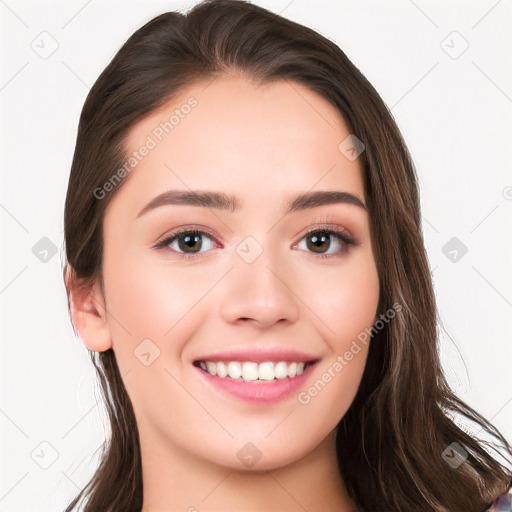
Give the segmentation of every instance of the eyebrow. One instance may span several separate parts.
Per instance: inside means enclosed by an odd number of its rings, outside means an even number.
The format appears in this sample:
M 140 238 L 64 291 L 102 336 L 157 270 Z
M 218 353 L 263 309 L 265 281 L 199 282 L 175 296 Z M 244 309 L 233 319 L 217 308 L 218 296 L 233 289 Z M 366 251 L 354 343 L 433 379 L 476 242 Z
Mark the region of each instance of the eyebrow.
M 210 208 L 233 212 L 241 208 L 241 202 L 234 196 L 220 192 L 206 191 L 195 191 L 169 190 L 157 196 L 148 203 L 139 213 L 136 218 L 138 218 L 150 211 L 162 206 L 173 205 L 185 205 Z M 285 214 L 331 204 L 349 204 L 367 210 L 367 206 L 355 195 L 351 193 L 342 191 L 315 191 L 301 194 L 289 201 L 286 205 L 285 210 Z

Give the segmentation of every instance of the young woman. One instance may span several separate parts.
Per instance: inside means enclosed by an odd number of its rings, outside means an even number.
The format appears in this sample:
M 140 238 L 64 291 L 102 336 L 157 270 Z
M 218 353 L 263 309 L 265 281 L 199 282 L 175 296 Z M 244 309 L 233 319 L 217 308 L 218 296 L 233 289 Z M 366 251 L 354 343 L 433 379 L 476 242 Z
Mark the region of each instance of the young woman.
M 66 510 L 85 502 L 85 511 L 238 511 L 485 512 L 496 498 L 493 510 L 508 510 L 511 471 L 501 459 L 512 460 L 511 446 L 489 422 L 454 395 L 444 379 L 437 350 L 436 306 L 421 230 L 417 181 L 409 153 L 386 106 L 371 85 L 335 44 L 309 29 L 249 3 L 231 0 L 202 2 L 186 14 L 164 13 L 134 32 L 95 83 L 83 107 L 65 206 L 66 285 L 73 326 L 88 348 L 97 371 L 112 425 L 97 474 Z M 459 426 L 461 417 L 479 426 L 482 435 L 471 435 Z

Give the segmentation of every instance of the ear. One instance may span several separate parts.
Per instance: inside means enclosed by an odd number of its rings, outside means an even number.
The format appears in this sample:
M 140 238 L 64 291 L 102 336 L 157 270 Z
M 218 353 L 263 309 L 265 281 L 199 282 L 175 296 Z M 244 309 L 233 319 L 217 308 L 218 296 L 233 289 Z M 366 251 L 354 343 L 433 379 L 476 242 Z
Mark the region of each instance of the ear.
M 102 352 L 112 348 L 112 342 L 107 319 L 108 314 L 105 307 L 106 303 L 101 285 L 101 281 L 99 277 L 92 281 L 86 281 L 77 279 L 72 269 L 67 268 L 65 272 L 65 281 L 72 324 L 75 330 L 86 347 L 92 351 Z

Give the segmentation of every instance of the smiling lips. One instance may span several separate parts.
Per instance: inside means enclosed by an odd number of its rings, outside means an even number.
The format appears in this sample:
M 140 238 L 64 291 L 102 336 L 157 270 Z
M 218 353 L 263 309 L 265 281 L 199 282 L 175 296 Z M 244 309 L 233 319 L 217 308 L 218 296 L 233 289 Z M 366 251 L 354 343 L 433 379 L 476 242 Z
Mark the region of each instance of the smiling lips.
M 291 379 L 302 374 L 308 366 L 317 362 L 318 358 L 291 348 L 271 347 L 256 347 L 249 349 L 245 347 L 205 356 L 194 361 L 194 365 L 200 368 L 211 375 L 224 379 L 242 380 L 247 382 L 262 381 L 268 382 L 276 380 Z
M 275 348 L 235 349 L 231 351 L 208 355 L 194 361 L 193 365 L 210 388 L 221 397 L 229 396 L 260 405 L 265 405 L 274 403 L 289 397 L 294 391 L 298 392 L 300 387 L 304 385 L 320 358 L 291 349 L 285 349 Z

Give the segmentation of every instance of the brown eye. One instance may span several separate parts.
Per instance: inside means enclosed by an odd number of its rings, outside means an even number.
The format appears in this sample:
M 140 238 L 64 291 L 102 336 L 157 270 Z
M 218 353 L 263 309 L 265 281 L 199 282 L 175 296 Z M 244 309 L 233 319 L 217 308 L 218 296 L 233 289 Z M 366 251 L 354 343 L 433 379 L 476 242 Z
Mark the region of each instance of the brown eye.
M 213 238 L 208 234 L 202 231 L 194 230 L 183 230 L 170 235 L 156 245 L 156 249 L 166 249 L 171 252 L 175 252 L 179 254 L 190 255 L 199 254 L 214 247 Z
M 181 251 L 186 252 L 190 251 L 193 252 L 199 252 L 202 246 L 202 240 L 200 234 L 191 234 L 193 235 L 188 234 L 184 235 L 181 234 L 176 237 L 178 242 L 178 246 Z
M 317 232 L 314 234 L 309 235 L 306 237 L 307 243 L 306 242 L 307 248 L 313 252 L 317 252 L 322 253 L 328 250 L 330 246 L 331 242 L 331 235 L 325 232 Z
M 344 254 L 348 249 L 348 245 L 354 245 L 353 240 L 346 233 L 328 229 L 317 229 L 308 233 L 297 245 L 298 248 L 324 257 L 337 256 Z M 305 248 L 303 242 L 303 241 L 305 241 Z

